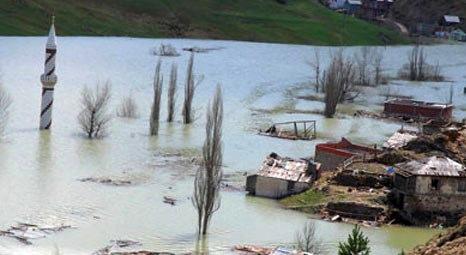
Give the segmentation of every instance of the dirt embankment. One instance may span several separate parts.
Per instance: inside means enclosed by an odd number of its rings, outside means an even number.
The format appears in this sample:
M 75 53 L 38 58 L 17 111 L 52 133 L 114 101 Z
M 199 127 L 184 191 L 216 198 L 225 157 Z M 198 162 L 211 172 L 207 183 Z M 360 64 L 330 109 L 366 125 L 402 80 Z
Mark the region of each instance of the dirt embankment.
M 466 255 L 466 217 L 463 217 L 458 223 L 455 227 L 449 230 L 445 233 L 439 235 L 430 240 L 427 244 L 420 246 L 416 247 L 413 251 L 408 254 L 413 255 Z
M 400 149 L 387 151 L 378 157 L 377 161 L 382 164 L 391 165 L 409 160 L 415 160 L 432 156 L 443 156 L 448 157 L 462 164 L 466 164 L 466 125 L 461 126 L 453 126 L 443 129 L 439 132 L 431 135 L 421 135 L 417 138 L 411 141 L 405 146 Z
M 441 19 L 443 15 L 455 15 L 460 17 L 464 20 L 466 17 L 466 1 L 462 0 L 434 0 L 436 1 L 428 0 L 397 0 L 392 7 L 390 15 L 396 20 L 402 23 L 408 27 L 413 27 L 419 22 L 435 24 Z M 462 22 L 461 28 L 466 31 L 466 22 Z

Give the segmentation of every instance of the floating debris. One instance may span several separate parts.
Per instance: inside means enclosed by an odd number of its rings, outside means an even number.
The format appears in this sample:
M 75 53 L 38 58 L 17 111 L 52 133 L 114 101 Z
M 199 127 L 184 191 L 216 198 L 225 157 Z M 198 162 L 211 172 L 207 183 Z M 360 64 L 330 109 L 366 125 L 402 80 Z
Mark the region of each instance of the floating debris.
M 0 236 L 4 236 L 13 238 L 19 241 L 24 244 L 28 245 L 32 245 L 31 239 L 39 239 L 44 238 L 51 234 L 65 230 L 72 227 L 69 225 L 52 226 L 42 227 L 34 224 L 24 223 L 17 223 L 17 225 L 13 226 L 6 230 L 0 230 Z
M 224 49 L 224 47 L 217 47 L 209 48 L 193 47 L 189 47 L 187 48 L 183 48 L 183 51 L 188 51 L 196 53 L 206 53 L 211 51 Z
M 87 177 L 89 178 L 85 178 L 79 179 L 79 181 L 84 182 L 90 182 L 104 184 L 114 186 L 127 186 L 135 184 L 131 181 L 127 180 L 123 180 L 113 179 L 106 177 Z
M 162 197 L 164 198 L 164 201 L 162 202 L 169 204 L 173 206 L 175 205 L 177 200 L 174 198 L 166 196 Z
M 142 246 L 142 244 L 136 241 L 128 240 L 112 240 L 110 245 L 107 246 L 93 253 L 92 255 L 174 255 L 173 253 L 163 252 L 157 252 L 141 250 L 142 251 L 131 251 L 127 250 L 136 247 Z

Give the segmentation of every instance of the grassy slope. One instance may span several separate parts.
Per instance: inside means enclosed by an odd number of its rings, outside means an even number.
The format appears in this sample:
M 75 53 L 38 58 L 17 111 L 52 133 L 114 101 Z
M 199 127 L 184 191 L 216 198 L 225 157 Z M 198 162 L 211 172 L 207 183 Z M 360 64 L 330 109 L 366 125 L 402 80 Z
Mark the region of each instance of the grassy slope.
M 50 13 L 55 13 L 57 21 L 57 30 L 62 35 L 111 35 L 145 37 L 173 37 L 158 23 L 171 15 L 177 15 L 182 20 L 189 22 L 193 30 L 184 37 L 261 41 L 289 43 L 333 45 L 383 44 L 382 37 L 388 37 L 391 43 L 402 43 L 406 41 L 396 33 L 360 20 L 335 13 L 318 4 L 315 0 L 292 0 L 290 4 L 286 6 L 278 4 L 275 0 L 121 0 L 10 0 L 0 1 L 0 35 L 43 35 L 47 30 Z

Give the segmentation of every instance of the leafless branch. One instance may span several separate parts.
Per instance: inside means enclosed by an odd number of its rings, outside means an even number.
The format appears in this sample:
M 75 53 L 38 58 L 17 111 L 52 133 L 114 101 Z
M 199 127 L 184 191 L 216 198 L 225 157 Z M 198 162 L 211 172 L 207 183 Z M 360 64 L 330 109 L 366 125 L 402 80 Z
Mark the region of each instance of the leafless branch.
M 222 167 L 223 154 L 222 149 L 222 141 L 223 105 L 223 100 L 220 85 L 218 85 L 213 101 L 209 105 L 207 114 L 206 131 L 206 138 L 203 147 L 203 160 L 202 165 L 197 171 L 194 183 L 194 190 L 192 200 L 193 204 L 197 211 L 198 215 L 198 235 L 206 235 L 212 215 L 220 208 L 221 202 L 219 193 L 223 174 Z
M 160 110 L 161 102 L 161 98 L 163 83 L 163 77 L 160 72 L 161 72 L 161 60 L 159 59 L 156 66 L 153 85 L 154 87 L 154 94 L 153 103 L 151 108 L 150 125 L 150 135 L 158 135 L 159 128 Z
M 2 85 L 0 83 L 0 139 L 3 135 L 9 118 L 9 109 L 11 105 L 12 101 L 11 97 L 9 95 Z
M 118 117 L 125 118 L 137 118 L 138 116 L 138 111 L 136 102 L 131 94 L 128 96 L 124 97 L 121 102 L 117 109 L 116 114 Z
M 175 110 L 176 99 L 177 85 L 177 66 L 176 64 L 172 64 L 170 75 L 170 78 L 168 90 L 168 114 L 167 121 L 169 122 L 173 122 L 174 118 Z
M 78 117 L 78 121 L 82 129 L 86 134 L 89 139 L 99 138 L 103 137 L 106 133 L 107 128 L 110 121 L 111 117 L 107 112 L 107 107 L 109 102 L 111 98 L 111 86 L 108 81 L 104 86 L 97 85 L 93 91 L 87 87 L 83 89 L 81 97 L 81 111 Z

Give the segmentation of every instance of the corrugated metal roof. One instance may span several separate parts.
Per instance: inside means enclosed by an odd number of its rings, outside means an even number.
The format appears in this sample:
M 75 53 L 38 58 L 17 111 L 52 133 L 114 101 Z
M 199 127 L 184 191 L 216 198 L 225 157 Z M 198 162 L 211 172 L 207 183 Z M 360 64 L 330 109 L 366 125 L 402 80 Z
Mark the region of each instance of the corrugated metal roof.
M 277 155 L 276 157 L 268 156 L 264 161 L 262 165 L 257 174 L 257 175 L 262 176 L 294 181 L 299 182 L 312 182 L 312 177 L 305 172 L 308 170 L 308 160 L 296 160 L 288 158 L 282 158 Z
M 453 23 L 460 23 L 460 18 L 458 16 L 448 15 L 444 15 L 444 19 L 446 22 Z
M 348 3 L 352 5 L 362 5 L 362 2 L 359 0 L 348 0 Z
M 466 176 L 465 167 L 461 164 L 450 159 L 451 158 L 434 156 L 432 157 L 426 158 L 419 160 L 414 160 L 409 162 L 398 164 L 397 167 L 399 170 L 407 172 L 414 175 L 444 176 L 451 176 L 453 177 Z
M 411 141 L 417 138 L 417 135 L 407 132 L 395 132 L 383 145 L 383 147 L 388 148 L 397 149 L 402 147 L 406 145 Z

